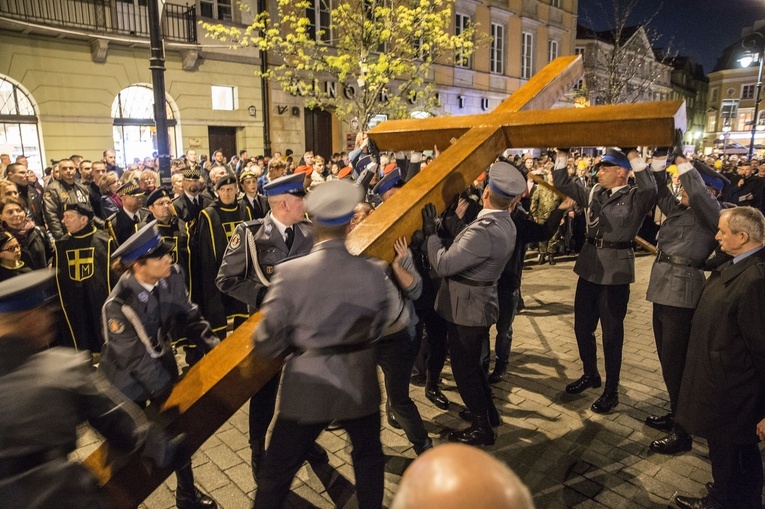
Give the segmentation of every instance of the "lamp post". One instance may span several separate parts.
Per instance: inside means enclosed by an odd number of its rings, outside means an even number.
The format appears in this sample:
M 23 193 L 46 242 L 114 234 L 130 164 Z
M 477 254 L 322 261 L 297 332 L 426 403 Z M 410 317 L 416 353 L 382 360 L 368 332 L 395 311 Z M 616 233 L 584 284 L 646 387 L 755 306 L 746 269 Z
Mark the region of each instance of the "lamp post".
M 753 32 L 742 40 L 742 46 L 746 51 L 743 57 L 739 59 L 739 63 L 744 67 L 748 67 L 754 60 L 755 54 L 759 64 L 756 92 L 754 116 L 751 127 L 751 136 L 748 154 L 748 161 L 752 159 L 754 148 L 755 137 L 758 123 L 759 105 L 761 98 L 761 94 L 763 67 L 763 53 L 765 53 L 765 36 L 758 32 Z M 754 54 L 752 49 L 757 50 Z

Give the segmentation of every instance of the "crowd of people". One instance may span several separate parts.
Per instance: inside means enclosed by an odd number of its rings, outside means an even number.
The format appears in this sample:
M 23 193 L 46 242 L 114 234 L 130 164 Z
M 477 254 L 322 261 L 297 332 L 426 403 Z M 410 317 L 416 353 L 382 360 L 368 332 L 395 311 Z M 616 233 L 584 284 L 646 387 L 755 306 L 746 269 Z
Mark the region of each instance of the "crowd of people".
M 285 366 L 250 400 L 249 429 L 253 475 L 258 486 L 255 508 L 280 507 L 301 464 L 324 465 L 329 457 L 315 439 L 329 426 L 342 426 L 350 434 L 360 507 L 382 506 L 384 461 L 380 440 L 378 365 L 383 373 L 387 423 L 403 430 L 419 456 L 435 446 L 410 395 L 410 384 L 424 385 L 426 398 L 443 410 L 452 405 L 440 387 L 442 370 L 449 357 L 469 428 L 450 432 L 449 441 L 491 447 L 503 420 L 492 399 L 492 385 L 504 379 L 510 360 L 514 317 L 520 309 L 523 267 L 529 245 L 538 252 L 537 263 L 555 264 L 561 255 L 575 255 L 574 330 L 584 373 L 564 388 L 571 395 L 604 386 L 591 411 L 608 414 L 618 407 L 625 314 L 635 276 L 634 242 L 637 235 L 658 247 L 646 298 L 653 303 L 653 329 L 671 407 L 666 415 L 647 417 L 646 424 L 669 433 L 649 446 L 658 453 L 675 454 L 691 450 L 694 434 L 708 439 L 714 479 L 705 498 L 677 498 L 682 508 L 758 507 L 763 477 L 756 444 L 765 434 L 765 391 L 761 317 L 753 307 L 764 299 L 765 171 L 759 173 L 759 161 L 726 157 L 687 158 L 677 149 L 656 149 L 645 160 L 636 149 L 610 149 L 597 157 L 563 148 L 500 158 L 439 214 L 431 204 L 422 210 L 422 226 L 412 238 L 395 239 L 391 264 L 350 256 L 344 245 L 348 234 L 434 160 L 421 153 L 381 153 L 361 135 L 353 151 L 325 158 L 308 150 L 298 159 L 290 150 L 269 157 L 213 152 L 209 159 L 192 149 L 171 162 L 171 185 L 161 185 L 157 158 L 146 158 L 121 169 L 111 148 L 97 161 L 74 155 L 47 168 L 40 182 L 22 157 L 0 156 L 0 282 L 0 316 L 36 309 L 41 296 L 20 310 L 2 302 L 44 284 L 40 269 L 52 277 L 60 313 L 52 344 L 89 353 L 88 363 L 98 366 L 97 385 L 107 380 L 119 390 L 118 404 L 156 410 L 180 377 L 174 353 L 182 351 L 191 367 L 256 310 L 264 314 L 254 338 L 259 355 L 278 357 L 293 352 Z M 189 458 L 174 463 L 178 478 L 177 503 L 180 508 L 215 508 L 215 502 L 196 487 Z M 18 362 L 7 365 L 8 372 L 21 368 L 41 347 L 15 346 Z M 596 337 L 597 324 L 601 324 L 606 379 L 598 371 Z M 29 459 L 6 461 L 0 446 L 0 478 L 6 463 L 20 476 Z M 131 427 L 129 449 L 149 439 Z M 488 331 L 496 325 L 495 349 L 491 351 Z M 734 420 L 741 434 L 726 433 Z M 0 479 L 0 494 L 12 489 Z

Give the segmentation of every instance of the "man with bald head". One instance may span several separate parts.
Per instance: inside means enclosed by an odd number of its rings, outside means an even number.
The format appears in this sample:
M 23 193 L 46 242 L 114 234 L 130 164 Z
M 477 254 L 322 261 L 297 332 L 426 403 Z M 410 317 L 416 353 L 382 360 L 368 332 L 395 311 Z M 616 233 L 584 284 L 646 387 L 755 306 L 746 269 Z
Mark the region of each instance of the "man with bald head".
M 476 507 L 484 509 L 534 509 L 532 498 L 528 489 L 512 470 L 489 454 L 477 448 L 459 444 L 445 444 L 428 451 L 416 459 L 406 471 L 390 509 L 462 509 L 468 507 Z

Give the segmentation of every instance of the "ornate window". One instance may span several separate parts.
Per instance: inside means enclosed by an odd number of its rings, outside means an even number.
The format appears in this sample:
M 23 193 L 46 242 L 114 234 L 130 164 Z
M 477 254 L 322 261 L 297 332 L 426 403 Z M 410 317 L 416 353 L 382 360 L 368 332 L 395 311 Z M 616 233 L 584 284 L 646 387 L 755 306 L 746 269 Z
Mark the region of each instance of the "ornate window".
M 12 81 L 7 77 L 0 75 L 0 153 L 8 153 L 14 163 L 16 157 L 23 155 L 27 157 L 29 168 L 34 170 L 40 177 L 44 164 L 40 141 L 41 139 L 36 108 L 30 95 L 23 90 L 20 85 Z
M 112 105 L 111 115 L 114 120 L 113 127 L 114 146 L 117 156 L 118 165 L 126 166 L 133 163 L 135 159 L 142 159 L 153 156 L 157 149 L 156 128 L 154 118 L 154 99 L 152 86 L 142 84 L 129 86 L 121 91 L 116 97 Z M 171 154 L 181 153 L 179 146 L 180 137 L 178 133 L 177 114 L 170 101 L 166 99 L 166 106 Z

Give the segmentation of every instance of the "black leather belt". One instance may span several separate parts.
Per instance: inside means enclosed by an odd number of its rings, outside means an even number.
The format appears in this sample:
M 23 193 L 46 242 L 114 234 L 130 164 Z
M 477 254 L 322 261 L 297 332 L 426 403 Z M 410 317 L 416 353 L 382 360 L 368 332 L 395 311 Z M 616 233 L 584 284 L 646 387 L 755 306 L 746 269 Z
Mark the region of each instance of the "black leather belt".
M 21 456 L 6 458 L 0 458 L 0 478 L 4 478 L 11 477 L 22 474 L 40 466 L 54 459 L 66 459 L 66 455 L 57 450 L 52 451 L 47 451 Z
M 477 281 L 466 278 L 458 275 L 454 275 L 449 277 L 448 279 L 470 286 L 479 287 L 488 287 L 493 286 L 497 283 L 494 281 Z
M 703 263 L 694 262 L 692 259 L 684 257 L 679 256 L 675 256 L 669 255 L 664 252 L 660 250 L 657 253 L 656 262 L 664 262 L 676 265 L 689 267 L 696 268 L 701 268 L 703 265 Z
M 633 248 L 632 242 L 613 242 L 605 241 L 601 238 L 587 237 L 587 242 L 593 245 L 597 248 L 625 249 Z

